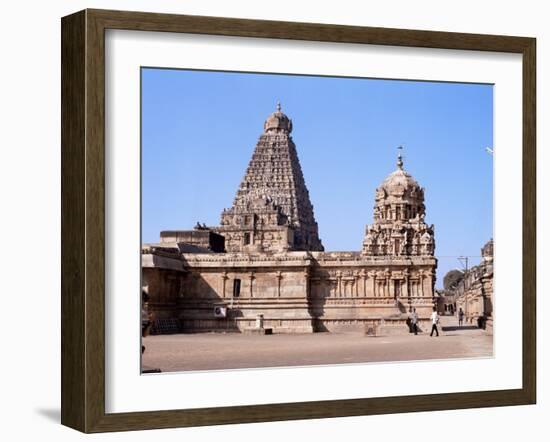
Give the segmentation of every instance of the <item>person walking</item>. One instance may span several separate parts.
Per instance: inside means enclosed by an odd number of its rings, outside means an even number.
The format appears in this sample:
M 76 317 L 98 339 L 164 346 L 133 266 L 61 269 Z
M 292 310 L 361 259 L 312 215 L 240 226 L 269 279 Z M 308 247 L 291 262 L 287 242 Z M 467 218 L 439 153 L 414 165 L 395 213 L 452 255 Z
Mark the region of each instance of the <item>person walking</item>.
M 460 308 L 458 313 L 459 327 L 462 327 L 464 318 L 464 311 Z
M 152 326 L 151 315 L 148 308 L 149 296 L 143 289 L 142 294 L 141 312 L 142 334 L 142 339 L 149 335 L 149 332 Z M 145 347 L 142 343 L 141 349 L 142 355 L 145 351 Z
M 439 331 L 438 333 L 437 325 L 439 321 L 439 317 L 436 310 L 436 307 L 433 307 L 433 311 L 431 315 L 432 325 L 431 334 L 430 332 L 430 337 L 432 337 L 435 330 L 435 332 L 437 337 L 439 337 Z
M 416 336 L 418 333 L 418 316 L 414 307 L 411 316 L 411 322 L 413 331 Z

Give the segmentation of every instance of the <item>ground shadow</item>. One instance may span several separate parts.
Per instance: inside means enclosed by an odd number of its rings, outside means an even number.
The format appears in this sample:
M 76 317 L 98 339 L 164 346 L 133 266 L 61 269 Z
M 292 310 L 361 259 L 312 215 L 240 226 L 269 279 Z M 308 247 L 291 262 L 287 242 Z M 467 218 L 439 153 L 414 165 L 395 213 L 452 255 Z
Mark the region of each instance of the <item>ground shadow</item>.
M 52 421 L 56 423 L 60 423 L 60 417 L 61 413 L 59 408 L 39 408 L 41 409 L 36 409 L 35 412 L 48 420 Z
M 474 326 L 461 326 L 463 327 L 455 326 L 443 326 L 442 329 L 444 331 L 450 331 L 469 330 L 475 330 L 479 328 L 480 327 Z

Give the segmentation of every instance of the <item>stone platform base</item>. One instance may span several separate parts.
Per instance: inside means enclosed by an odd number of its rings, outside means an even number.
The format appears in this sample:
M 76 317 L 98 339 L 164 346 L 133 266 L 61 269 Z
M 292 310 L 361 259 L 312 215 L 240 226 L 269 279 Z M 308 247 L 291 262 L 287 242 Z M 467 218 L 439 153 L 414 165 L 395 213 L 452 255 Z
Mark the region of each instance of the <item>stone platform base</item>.
M 291 326 L 275 327 L 274 329 L 274 333 L 279 334 L 294 334 L 313 333 L 314 331 L 313 327 L 308 325 L 300 326 L 296 325 L 298 326 Z
M 206 319 L 193 319 L 185 318 L 181 319 L 182 325 L 181 333 L 210 333 L 214 332 L 228 333 L 232 332 L 239 333 L 246 333 L 250 330 L 256 330 L 256 317 L 246 317 L 244 318 L 228 318 Z M 311 318 L 272 318 L 268 317 L 263 320 L 263 329 L 272 329 L 273 334 L 286 334 L 313 333 L 314 331 Z
M 373 316 L 361 318 L 265 318 L 263 330 L 271 330 L 271 332 L 257 331 L 255 318 L 236 318 L 206 319 L 202 320 L 194 319 L 177 319 L 180 323 L 180 330 L 176 332 L 171 328 L 158 329 L 156 334 L 177 333 L 232 333 L 255 334 L 308 334 L 318 332 L 343 333 L 354 333 L 372 336 L 383 336 L 404 335 L 409 333 L 406 314 L 399 314 L 391 316 Z M 429 319 L 423 318 L 419 322 L 419 333 L 429 333 L 431 326 Z
M 273 329 L 271 328 L 251 328 L 249 329 L 245 329 L 243 330 L 243 334 L 260 335 L 272 335 L 273 333 Z
M 379 325 L 377 332 L 377 336 L 387 336 L 404 335 L 409 334 L 409 329 L 407 325 Z
M 382 323 L 380 323 L 373 327 L 365 326 L 365 334 L 369 336 L 369 328 L 375 328 L 375 336 L 394 336 L 412 334 L 411 330 L 406 322 L 400 319 L 395 321 L 389 320 L 391 321 L 386 320 Z M 429 333 L 431 329 L 431 325 L 429 321 L 421 320 L 417 325 L 417 330 L 418 334 L 422 334 L 427 332 Z M 440 333 L 441 331 L 441 327 L 439 327 Z

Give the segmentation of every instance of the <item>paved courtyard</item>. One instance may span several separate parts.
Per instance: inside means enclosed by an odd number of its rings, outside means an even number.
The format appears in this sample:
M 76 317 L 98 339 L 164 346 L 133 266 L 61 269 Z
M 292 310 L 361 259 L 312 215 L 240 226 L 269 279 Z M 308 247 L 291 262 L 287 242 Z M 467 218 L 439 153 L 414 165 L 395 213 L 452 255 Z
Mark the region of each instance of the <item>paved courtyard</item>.
M 493 337 L 480 329 L 450 329 L 440 332 L 440 337 L 430 337 L 429 334 L 370 337 L 357 333 L 324 333 L 289 335 L 253 335 L 233 333 L 215 333 L 164 335 L 149 336 L 143 340 L 146 350 L 143 356 L 143 368 L 160 368 L 163 372 L 178 371 L 316 365 L 350 363 L 482 357 L 492 357 Z

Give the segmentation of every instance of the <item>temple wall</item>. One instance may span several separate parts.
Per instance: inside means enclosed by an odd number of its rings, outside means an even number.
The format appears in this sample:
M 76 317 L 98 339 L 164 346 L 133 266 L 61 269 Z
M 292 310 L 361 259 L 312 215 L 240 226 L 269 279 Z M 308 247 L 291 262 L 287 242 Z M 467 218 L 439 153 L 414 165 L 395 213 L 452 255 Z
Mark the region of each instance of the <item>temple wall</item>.
M 273 328 L 275 333 L 295 332 L 364 330 L 365 326 L 389 321 L 402 327 L 411 307 L 415 307 L 421 320 L 429 318 L 433 303 L 433 277 L 434 259 L 397 261 L 389 262 L 362 257 L 358 254 L 328 255 L 319 252 L 313 257 L 300 251 L 271 257 L 262 256 L 256 259 L 239 255 L 195 254 L 185 262 L 185 271 L 180 273 L 159 268 L 144 268 L 144 278 L 153 297 L 152 307 L 160 318 L 173 317 L 178 319 L 183 332 L 214 331 L 239 331 L 254 327 L 257 316 L 263 314 L 265 327 Z M 213 311 L 216 306 L 228 307 L 228 315 L 224 318 L 216 318 Z M 235 281 L 241 281 L 237 296 L 233 296 Z
M 332 254 L 328 256 L 319 256 L 318 266 L 314 266 L 311 280 L 310 309 L 319 331 L 338 331 L 362 329 L 368 324 L 378 324 L 383 320 L 395 323 L 404 322 L 411 308 L 415 307 L 421 320 L 429 318 L 433 305 L 432 270 L 435 266 L 435 259 L 430 259 L 412 264 L 410 260 L 386 262 L 369 259 L 358 259 L 352 256 L 346 261 L 345 257 Z
M 183 280 L 181 289 L 182 293 L 178 307 L 179 315 L 185 331 L 228 330 L 241 330 L 254 327 L 257 316 L 263 314 L 265 327 L 272 327 L 281 332 L 312 332 L 311 317 L 308 311 L 307 294 L 307 281 L 302 269 L 283 269 L 259 267 L 239 271 L 220 267 L 204 269 L 197 268 L 191 269 L 190 275 Z M 213 310 L 215 305 L 229 307 L 228 318 L 213 318 Z M 235 281 L 240 281 L 240 289 L 237 296 L 233 297 Z
M 294 233 L 291 228 L 284 226 L 278 226 L 257 228 L 253 226 L 222 226 L 213 229 L 225 237 L 225 247 L 227 251 L 231 253 L 242 252 L 256 252 L 261 251 L 274 253 L 283 252 L 292 249 L 294 238 Z M 247 240 L 244 235 L 248 235 Z
M 182 273 L 174 270 L 158 268 L 142 268 L 142 288 L 149 296 L 149 310 L 156 319 L 170 319 L 177 316 L 177 307 L 180 288 L 182 281 Z

